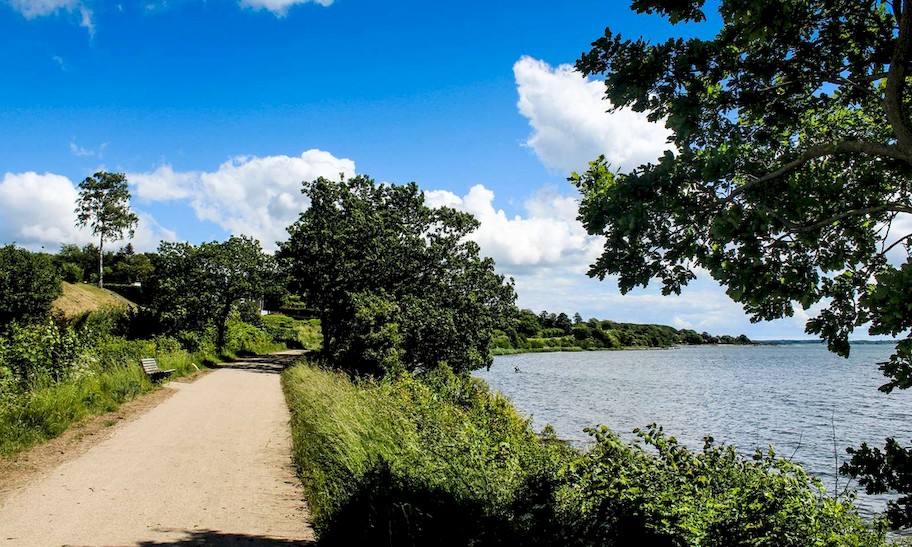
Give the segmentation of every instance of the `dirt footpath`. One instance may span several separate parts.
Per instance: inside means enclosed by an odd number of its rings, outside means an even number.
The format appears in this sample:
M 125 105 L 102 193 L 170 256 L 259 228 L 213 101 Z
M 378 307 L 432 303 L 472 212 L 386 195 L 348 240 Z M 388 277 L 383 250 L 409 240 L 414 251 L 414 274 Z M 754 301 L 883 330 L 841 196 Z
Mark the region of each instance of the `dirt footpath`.
M 206 375 L 192 383 L 169 383 L 167 388 L 178 392 L 72 461 L 66 462 L 11 494 L 0 509 L 0 545 L 298 545 L 311 543 L 313 536 L 300 486 L 291 466 L 289 417 L 280 386 L 279 370 L 290 361 L 285 356 L 234 364 Z

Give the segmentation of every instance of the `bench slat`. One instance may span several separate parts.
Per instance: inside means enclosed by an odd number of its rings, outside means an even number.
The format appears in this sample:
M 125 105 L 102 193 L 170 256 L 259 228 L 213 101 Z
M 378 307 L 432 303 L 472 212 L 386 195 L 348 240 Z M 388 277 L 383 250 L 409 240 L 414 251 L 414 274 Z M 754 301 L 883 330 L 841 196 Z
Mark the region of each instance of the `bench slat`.
M 150 378 L 156 376 L 163 375 L 167 375 L 173 372 L 176 369 L 163 370 L 159 368 L 156 358 L 141 358 L 141 365 L 144 371 Z

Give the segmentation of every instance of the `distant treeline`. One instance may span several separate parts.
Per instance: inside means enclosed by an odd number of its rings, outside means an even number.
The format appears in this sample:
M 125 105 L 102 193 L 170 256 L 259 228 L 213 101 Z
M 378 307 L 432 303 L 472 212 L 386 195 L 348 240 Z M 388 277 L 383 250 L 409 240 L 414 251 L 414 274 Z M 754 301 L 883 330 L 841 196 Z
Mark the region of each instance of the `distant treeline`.
M 556 314 L 545 311 L 537 314 L 529 309 L 519 310 L 516 320 L 511 325 L 496 331 L 494 343 L 495 353 L 515 353 L 531 351 L 573 351 L 603 349 L 640 348 L 664 348 L 682 345 L 723 344 L 738 345 L 750 345 L 754 343 L 745 334 L 736 337 L 728 335 L 715 336 L 705 332 L 699 333 L 691 329 L 677 329 L 666 325 L 623 323 L 592 318 L 584 321 L 578 312 L 572 318 L 565 313 Z

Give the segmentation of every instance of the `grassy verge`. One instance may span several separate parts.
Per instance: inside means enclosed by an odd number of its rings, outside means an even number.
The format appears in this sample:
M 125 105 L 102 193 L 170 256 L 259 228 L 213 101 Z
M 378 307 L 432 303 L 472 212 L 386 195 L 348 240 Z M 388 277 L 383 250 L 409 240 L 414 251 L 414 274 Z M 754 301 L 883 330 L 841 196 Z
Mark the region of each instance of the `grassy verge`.
M 61 379 L 53 379 L 45 374 L 33 380 L 27 389 L 0 389 L 0 456 L 8 457 L 59 435 L 74 423 L 91 416 L 116 410 L 123 403 L 152 390 L 156 387 L 138 365 L 140 357 L 156 357 L 162 369 L 176 369 L 171 377 L 180 377 L 197 371 L 193 365 L 201 363 L 205 356 L 194 355 L 178 349 L 157 347 L 156 341 L 128 341 L 117 338 L 108 338 L 80 356 L 80 364 Z
M 606 429 L 593 429 L 593 447 L 584 451 L 572 449 L 549 434 L 536 435 L 505 398 L 489 392 L 484 383 L 439 371 L 421 380 L 408 376 L 378 382 L 352 381 L 347 376 L 306 364 L 285 371 L 282 382 L 292 414 L 294 457 L 312 512 L 321 545 L 538 545 L 867 546 L 887 545 L 883 531 L 864 524 L 848 501 L 826 497 L 821 485 L 793 464 L 765 453 L 746 460 L 732 449 L 708 443 L 702 452 L 687 451 L 656 427 L 641 431 L 641 444 L 628 444 Z
M 9 457 L 59 435 L 76 422 L 91 416 L 116 410 L 121 404 L 156 388 L 138 365 L 141 358 L 156 357 L 161 369 L 173 369 L 172 379 L 194 373 L 201 367 L 251 354 L 264 354 L 287 349 L 284 343 L 275 341 L 265 330 L 237 320 L 229 321 L 226 349 L 220 354 L 216 352 L 210 335 L 183 332 L 178 338 L 160 337 L 148 340 L 130 340 L 109 334 L 122 312 L 108 309 L 94 312 L 78 319 L 75 325 L 61 325 L 53 322 L 14 328 L 0 339 L 0 457 Z M 184 350 L 190 345 L 195 351 Z

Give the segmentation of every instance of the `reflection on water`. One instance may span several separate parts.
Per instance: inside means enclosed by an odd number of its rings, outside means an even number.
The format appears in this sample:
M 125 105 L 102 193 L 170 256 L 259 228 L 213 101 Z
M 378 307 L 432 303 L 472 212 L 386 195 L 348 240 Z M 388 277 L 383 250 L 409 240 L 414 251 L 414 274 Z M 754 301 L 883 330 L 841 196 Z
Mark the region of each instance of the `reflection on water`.
M 881 393 L 876 389 L 886 381 L 875 364 L 888 358 L 892 345 L 856 345 L 849 360 L 828 353 L 823 345 L 739 347 L 691 347 L 669 350 L 529 354 L 497 357 L 491 370 L 476 373 L 510 398 L 521 412 L 532 416 L 536 429 L 552 423 L 559 436 L 580 444 L 588 442 L 583 427 L 603 423 L 629 440 L 635 438 L 631 430 L 655 422 L 691 449 L 702 449 L 704 434 L 747 453 L 773 446 L 779 456 L 790 457 L 822 480 L 830 492 L 845 489 L 848 478 L 837 476 L 836 470 L 847 457 L 844 448 L 865 442 L 882 448 L 886 436 L 893 436 L 905 446 L 912 440 L 912 426 L 907 418 L 912 392 Z M 886 498 L 873 499 L 860 493 L 856 504 L 865 514 L 882 509 Z

